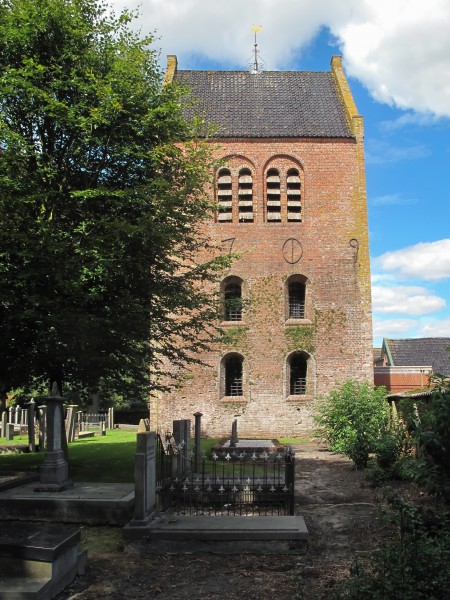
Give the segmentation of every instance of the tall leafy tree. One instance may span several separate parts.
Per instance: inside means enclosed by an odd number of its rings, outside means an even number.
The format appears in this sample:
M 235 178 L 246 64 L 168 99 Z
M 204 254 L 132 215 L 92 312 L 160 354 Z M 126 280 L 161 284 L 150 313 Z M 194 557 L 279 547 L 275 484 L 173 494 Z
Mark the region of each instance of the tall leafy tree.
M 4 0 L 0 5 L 0 221 L 0 384 L 3 394 L 13 386 L 26 384 L 36 378 L 97 390 L 100 385 L 119 393 L 143 396 L 148 391 L 149 369 L 154 372 L 153 385 L 158 385 L 163 358 L 175 363 L 193 359 L 192 351 L 215 312 L 214 301 L 201 291 L 200 282 L 211 278 L 221 262 L 196 265 L 192 259 L 200 245 L 208 244 L 198 229 L 211 208 L 203 190 L 212 166 L 208 148 L 195 140 L 195 124 L 184 121 L 181 109 L 181 91 L 173 86 L 164 87 L 150 37 L 141 38 L 129 28 L 133 15 L 125 11 L 118 17 L 97 0 Z

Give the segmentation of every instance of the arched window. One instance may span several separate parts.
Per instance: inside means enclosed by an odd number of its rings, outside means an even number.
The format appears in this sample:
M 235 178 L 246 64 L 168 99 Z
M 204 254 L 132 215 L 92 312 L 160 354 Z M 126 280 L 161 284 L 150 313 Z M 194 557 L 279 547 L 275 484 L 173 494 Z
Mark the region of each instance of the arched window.
M 290 355 L 288 359 L 288 375 L 289 395 L 305 395 L 307 390 L 308 359 L 308 355 L 300 350 Z
M 266 204 L 266 213 L 268 222 L 281 222 L 281 197 L 280 176 L 277 169 L 269 169 L 266 178 L 266 191 L 267 195 Z
M 289 282 L 288 287 L 288 319 L 305 319 L 305 283 L 295 280 L 293 281 Z
M 294 274 L 288 278 L 285 284 L 285 318 L 289 320 L 292 319 L 306 319 L 311 310 L 311 293 L 308 289 L 308 280 L 304 275 L 298 274 Z
M 232 179 L 230 170 L 224 168 L 219 171 L 217 181 L 217 192 L 218 214 L 218 222 L 228 222 L 232 221 Z
M 239 218 L 239 222 L 253 222 L 254 218 L 253 213 L 253 184 L 252 175 L 250 169 L 244 168 L 239 172 L 238 183 L 238 198 Z
M 224 289 L 224 320 L 229 321 L 242 321 L 242 289 L 241 282 L 236 279 L 232 279 L 225 284 Z
M 243 396 L 243 358 L 240 354 L 232 353 L 227 355 L 222 359 L 221 380 L 222 396 Z
M 302 220 L 301 209 L 301 185 L 299 171 L 296 169 L 290 169 L 287 174 L 287 218 L 288 222 L 299 222 Z

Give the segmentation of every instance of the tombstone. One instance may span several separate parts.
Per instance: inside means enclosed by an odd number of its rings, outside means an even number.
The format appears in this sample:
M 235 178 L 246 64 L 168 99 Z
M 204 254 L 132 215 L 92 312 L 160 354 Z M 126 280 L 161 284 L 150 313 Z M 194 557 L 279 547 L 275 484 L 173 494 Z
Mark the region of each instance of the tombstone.
M 2 422 L 1 426 L 2 430 L 1 429 L 2 433 L 1 432 L 2 437 L 6 437 L 6 432 L 8 421 L 8 414 L 6 409 L 2 414 Z
M 14 423 L 8 423 L 6 427 L 6 437 L 5 435 L 6 441 L 12 441 L 14 438 Z
M 35 403 L 33 398 L 27 405 L 28 421 L 28 445 L 30 452 L 35 452 L 36 448 L 35 433 L 35 414 L 36 408 Z
M 52 395 L 46 398 L 47 411 L 46 420 L 46 451 L 44 461 L 39 470 L 40 486 L 34 489 L 37 491 L 61 491 L 73 485 L 68 478 L 68 465 L 65 452 L 65 447 L 67 450 L 67 442 L 65 434 L 63 398 L 59 395 L 59 391 L 55 382 L 52 389 Z
M 110 429 L 114 429 L 114 408 L 112 407 L 111 406 L 108 410 L 108 421 L 107 428 Z
M 232 424 L 232 429 L 230 441 L 230 447 L 236 447 L 237 444 L 239 440 L 238 441 L 237 424 L 237 419 L 234 419 L 233 423 Z
M 77 411 L 77 420 L 78 436 L 81 431 L 82 433 L 82 415 L 83 415 L 82 411 Z
M 68 443 L 72 443 L 75 439 L 76 417 L 77 411 L 76 413 L 77 405 L 68 405 L 67 407 L 65 423 L 66 433 L 66 438 Z
M 179 478 L 188 474 L 190 465 L 190 420 L 173 420 L 173 435 L 178 449 L 178 453 L 174 458 L 175 464 L 173 470 Z
M 137 433 L 137 450 L 135 458 L 135 501 L 134 518 L 130 525 L 143 525 L 148 523 L 153 518 L 156 508 L 156 435 L 154 432 Z
M 46 405 L 41 405 L 38 410 L 39 430 L 39 450 L 44 451 L 46 447 L 46 425 L 47 421 L 46 419 L 47 413 L 47 409 Z
M 138 428 L 138 433 L 142 433 L 150 431 L 150 428 L 149 419 L 140 419 L 139 425 Z

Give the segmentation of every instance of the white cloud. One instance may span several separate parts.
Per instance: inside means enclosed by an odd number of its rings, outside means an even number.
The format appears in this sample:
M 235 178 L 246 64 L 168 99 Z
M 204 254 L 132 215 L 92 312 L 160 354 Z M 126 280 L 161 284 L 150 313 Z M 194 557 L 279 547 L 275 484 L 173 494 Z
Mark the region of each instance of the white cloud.
M 374 285 L 372 288 L 372 294 L 373 310 L 382 313 L 394 313 L 414 315 L 421 315 L 436 311 L 444 308 L 446 304 L 444 299 L 432 294 L 425 288 L 417 286 L 401 286 L 385 287 Z
M 403 127 L 418 126 L 431 126 L 435 125 L 440 126 L 444 125 L 444 120 L 431 113 L 414 113 L 408 112 L 393 120 L 389 120 L 381 121 L 379 125 L 380 129 L 385 132 L 395 132 Z
M 373 331 L 374 337 L 387 337 L 396 336 L 412 330 L 417 326 L 417 321 L 410 319 L 400 319 L 380 320 L 374 319 L 373 327 Z
M 399 250 L 386 253 L 375 259 L 375 263 L 384 271 L 393 272 L 403 277 L 413 277 L 428 280 L 439 280 L 450 278 L 450 239 L 444 239 L 439 241 L 427 243 L 421 243 Z
M 374 197 L 373 199 L 369 199 L 369 203 L 373 206 L 379 206 L 402 205 L 409 205 L 415 204 L 419 201 L 414 198 L 406 198 L 402 197 L 400 193 L 395 193 Z
M 366 150 L 365 154 L 366 158 L 366 164 L 386 164 L 419 159 L 430 155 L 430 150 L 425 146 L 421 144 L 416 144 L 409 146 L 402 147 L 392 145 L 388 142 L 380 140 L 368 139 L 366 146 Z
M 344 3 L 333 0 L 319 0 L 309 3 L 302 3 L 297 0 L 229 0 L 225 2 L 212 2 L 208 0 L 145 0 L 112 0 L 116 7 L 136 8 L 141 5 L 141 16 L 138 23 L 144 33 L 156 30 L 163 44 L 163 54 L 178 54 L 183 68 L 191 68 L 189 61 L 197 54 L 202 54 L 213 60 L 244 66 L 252 51 L 251 23 L 263 24 L 264 29 L 260 36 L 260 49 L 270 68 L 291 68 L 294 55 L 305 48 L 322 27 L 328 27 L 341 46 L 347 72 L 361 81 L 377 100 L 419 112 L 450 116 L 450 17 L 450 3 L 445 0 L 348 0 Z
M 450 317 L 440 321 L 436 321 L 428 324 L 423 327 L 420 332 L 422 336 L 435 337 L 450 337 Z

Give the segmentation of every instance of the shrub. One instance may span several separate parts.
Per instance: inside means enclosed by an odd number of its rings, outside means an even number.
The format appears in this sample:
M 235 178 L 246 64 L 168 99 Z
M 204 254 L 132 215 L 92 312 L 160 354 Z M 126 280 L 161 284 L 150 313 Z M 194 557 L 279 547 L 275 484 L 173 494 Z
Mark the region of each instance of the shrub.
M 410 505 L 398 499 L 391 499 L 391 503 L 398 512 L 398 535 L 381 546 L 364 564 L 355 562 L 352 567 L 349 578 L 344 582 L 334 596 L 335 600 L 411 600 L 440 600 L 448 597 L 448 583 L 450 579 L 450 526 L 448 515 L 440 515 L 439 521 L 431 519 Z
M 415 402 L 403 403 L 402 410 L 418 459 L 415 469 L 415 480 L 430 492 L 441 496 L 450 502 L 450 393 L 437 390 L 432 397 L 431 403 Z
M 320 428 L 321 434 L 324 435 L 331 450 L 342 453 L 350 458 L 358 468 L 366 467 L 370 453 L 376 452 L 376 446 L 381 434 L 386 428 L 388 424 L 389 409 L 386 400 L 386 391 L 384 387 L 375 388 L 367 382 L 363 383 L 350 380 L 332 392 L 318 404 L 316 420 Z

